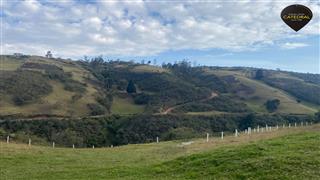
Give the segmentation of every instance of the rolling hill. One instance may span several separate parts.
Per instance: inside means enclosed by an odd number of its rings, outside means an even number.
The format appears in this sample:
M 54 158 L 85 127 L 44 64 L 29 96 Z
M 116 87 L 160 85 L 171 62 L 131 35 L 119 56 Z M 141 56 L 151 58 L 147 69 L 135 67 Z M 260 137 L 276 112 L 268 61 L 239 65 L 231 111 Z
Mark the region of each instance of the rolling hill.
M 259 79 L 255 78 L 256 69 L 252 68 L 195 67 L 190 67 L 189 63 L 183 62 L 176 64 L 166 64 L 162 67 L 145 64 L 138 64 L 130 62 L 114 61 L 105 62 L 99 57 L 93 59 L 89 62 L 83 61 L 75 61 L 63 59 L 52 59 L 36 56 L 24 56 L 18 57 L 6 55 L 2 55 L 0 65 L 0 115 L 4 116 L 39 117 L 81 117 L 101 115 L 120 114 L 126 115 L 135 114 L 163 114 L 164 112 L 172 114 L 202 114 L 241 113 L 249 112 L 268 113 L 265 104 L 268 100 L 277 99 L 281 102 L 278 108 L 270 113 L 295 114 L 313 114 L 320 108 L 319 100 L 320 84 L 318 80 L 320 75 L 267 70 L 263 70 L 263 78 Z M 132 94 L 126 93 L 126 88 L 130 79 L 134 82 L 137 92 Z M 218 94 L 214 98 L 208 99 L 212 93 Z
M 6 179 L 23 179 L 27 178 L 32 179 L 258 179 L 262 178 L 271 179 L 318 179 L 320 176 L 319 172 L 320 160 L 320 148 L 319 144 L 320 132 L 319 125 L 315 125 L 296 128 L 281 128 L 277 131 L 259 133 L 255 133 L 250 136 L 243 134 L 236 138 L 233 135 L 227 136 L 222 140 L 217 137 L 211 138 L 207 143 L 204 138 L 185 141 L 170 141 L 157 143 L 141 144 L 133 144 L 125 146 L 110 148 L 79 148 L 72 149 L 72 146 L 67 148 L 44 146 L 37 146 L 33 145 L 30 147 L 26 144 L 6 143 L 1 140 L 0 163 L 0 176 Z

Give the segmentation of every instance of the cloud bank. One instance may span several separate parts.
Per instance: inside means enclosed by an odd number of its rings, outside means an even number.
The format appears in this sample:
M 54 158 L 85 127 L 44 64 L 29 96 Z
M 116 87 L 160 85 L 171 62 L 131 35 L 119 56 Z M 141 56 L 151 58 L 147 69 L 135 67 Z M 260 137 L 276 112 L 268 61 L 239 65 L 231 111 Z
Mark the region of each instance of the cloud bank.
M 154 55 L 164 52 L 191 49 L 195 50 L 222 49 L 232 52 L 237 51 L 254 51 L 270 46 L 276 46 L 287 49 L 299 47 L 304 44 L 295 43 L 293 40 L 307 36 L 319 34 L 319 4 L 315 1 L 289 1 L 284 2 L 278 1 L 206 1 L 139 1 L 91 1 L 86 3 L 82 1 L 41 1 L 37 0 L 19 1 L 4 0 L 1 6 L 2 12 L 1 16 L 3 36 L 2 43 L 2 54 L 9 54 L 15 52 L 43 55 L 48 50 L 52 50 L 56 56 L 67 57 L 81 57 L 85 55 L 96 55 L 100 54 L 114 56 L 147 56 Z M 283 8 L 294 3 L 304 4 L 313 10 L 314 16 L 310 23 L 297 34 L 283 23 L 280 17 L 280 13 Z

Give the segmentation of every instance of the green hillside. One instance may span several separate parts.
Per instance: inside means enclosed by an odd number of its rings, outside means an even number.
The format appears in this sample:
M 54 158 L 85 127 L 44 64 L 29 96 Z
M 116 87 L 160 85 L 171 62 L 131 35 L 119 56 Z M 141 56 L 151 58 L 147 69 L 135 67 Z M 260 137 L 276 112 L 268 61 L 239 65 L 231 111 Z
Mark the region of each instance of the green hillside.
M 219 179 L 255 179 L 259 178 L 274 179 L 319 179 L 320 175 L 319 171 L 320 163 L 320 146 L 319 142 L 320 134 L 320 125 L 305 127 L 280 129 L 276 131 L 260 133 L 255 133 L 250 136 L 246 135 L 241 135 L 237 139 L 233 136 L 226 136 L 222 141 L 219 137 L 212 138 L 207 142 L 203 139 L 194 139 L 187 141 L 172 141 L 156 143 L 135 145 L 130 145 L 111 148 L 89 148 L 85 149 L 59 148 L 53 148 L 49 146 L 31 146 L 13 143 L 7 144 L 1 140 L 0 163 L 1 177 L 5 179 L 123 179 Z
M 15 117 L 46 117 L 50 116 L 65 117 L 80 117 L 117 114 L 123 115 L 136 114 L 172 114 L 211 115 L 229 113 L 246 113 L 250 112 L 263 113 L 300 114 L 313 114 L 320 109 L 320 87 L 318 80 L 320 75 L 267 70 L 262 70 L 260 80 L 255 77 L 259 71 L 253 68 L 191 67 L 189 63 L 184 61 L 173 64 L 163 64 L 162 67 L 121 61 L 106 61 L 99 57 L 93 58 L 89 61 L 76 61 L 61 59 L 50 59 L 38 56 L 26 56 L 18 57 L 6 55 L 2 55 L 0 65 L 0 116 L 15 115 Z M 280 102 L 277 108 L 271 111 L 267 109 L 266 102 L 276 99 Z M 133 81 L 136 92 L 127 94 L 126 89 L 129 81 Z
M 0 114 L 3 115 L 19 114 L 24 115 L 30 115 L 45 114 L 61 116 L 80 116 L 89 115 L 89 110 L 87 104 L 92 103 L 96 103 L 96 96 L 99 96 L 98 87 L 89 81 L 93 79 L 91 74 L 76 63 L 69 60 L 51 59 L 35 56 L 29 56 L 16 58 L 12 56 L 1 56 L 1 60 L 0 73 L 5 75 L 0 76 Z M 49 90 L 42 92 L 37 92 L 39 85 Z
M 284 91 L 268 85 L 260 81 L 256 80 L 252 78 L 246 73 L 239 71 L 214 70 L 208 71 L 221 77 L 225 77 L 232 76 L 241 84 L 249 89 L 244 88 L 240 88 L 237 93 L 240 98 L 244 99 L 247 105 L 256 111 L 263 112 L 267 112 L 263 104 L 269 99 L 279 99 L 281 103 L 277 111 L 279 113 L 296 113 L 300 114 L 309 113 L 315 112 L 319 106 L 308 106 L 302 103 L 298 103 L 295 97 Z

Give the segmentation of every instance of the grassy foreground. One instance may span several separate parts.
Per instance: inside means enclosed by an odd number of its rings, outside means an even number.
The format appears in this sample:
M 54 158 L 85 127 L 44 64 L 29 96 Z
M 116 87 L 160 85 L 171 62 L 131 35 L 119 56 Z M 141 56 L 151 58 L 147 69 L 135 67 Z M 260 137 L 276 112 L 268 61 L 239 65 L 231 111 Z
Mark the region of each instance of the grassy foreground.
M 27 145 L 1 142 L 0 163 L 0 175 L 1 179 L 245 179 L 249 178 L 254 179 L 320 179 L 320 125 L 315 125 L 310 127 L 283 129 L 276 131 L 250 135 L 242 135 L 237 138 L 230 136 L 222 140 L 218 138 L 211 138 L 208 143 L 203 139 L 197 139 L 184 143 L 181 141 L 172 141 L 168 142 L 134 145 L 111 148 L 82 149 L 60 148 L 53 149 L 49 147 L 37 146 L 28 147 Z

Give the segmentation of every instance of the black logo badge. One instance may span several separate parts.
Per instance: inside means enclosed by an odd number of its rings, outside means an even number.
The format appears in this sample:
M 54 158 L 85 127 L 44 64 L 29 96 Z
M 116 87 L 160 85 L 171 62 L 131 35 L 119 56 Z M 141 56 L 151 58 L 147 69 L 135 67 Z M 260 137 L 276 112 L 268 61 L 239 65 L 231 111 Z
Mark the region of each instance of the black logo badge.
M 313 15 L 311 10 L 307 7 L 302 5 L 296 4 L 292 5 L 291 5 L 282 10 L 281 15 L 282 20 L 290 27 L 294 30 L 297 31 L 298 31 L 302 28 L 311 20 Z

